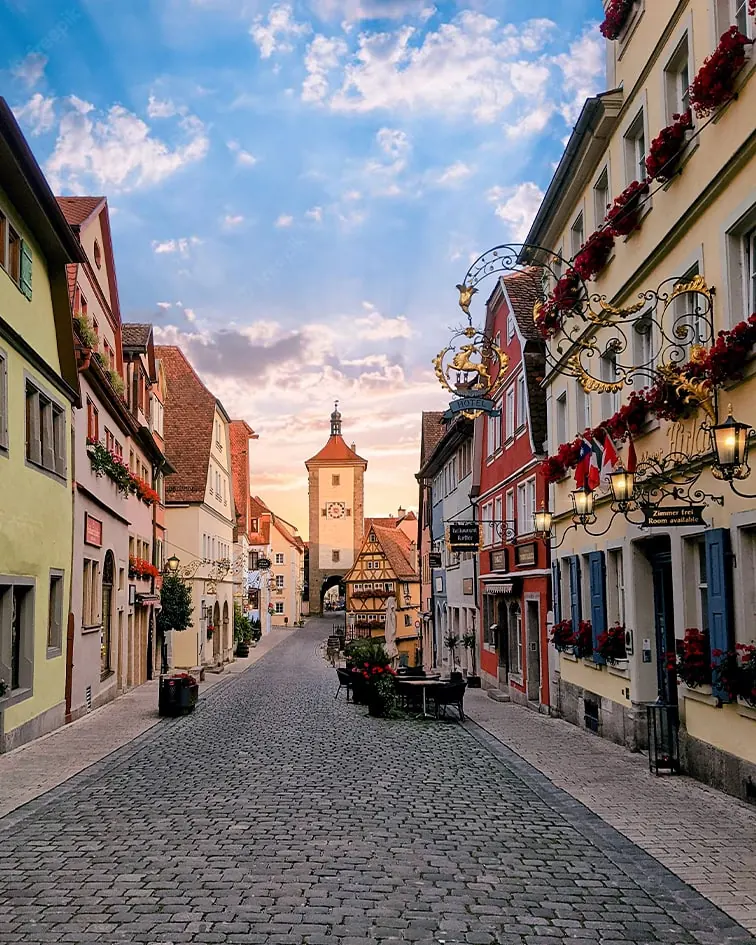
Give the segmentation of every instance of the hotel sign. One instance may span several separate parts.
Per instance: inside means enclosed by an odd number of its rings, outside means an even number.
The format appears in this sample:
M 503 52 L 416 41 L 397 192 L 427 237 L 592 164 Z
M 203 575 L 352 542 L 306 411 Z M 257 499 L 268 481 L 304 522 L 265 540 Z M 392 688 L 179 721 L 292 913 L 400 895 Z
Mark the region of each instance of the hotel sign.
M 478 550 L 480 545 L 480 532 L 479 523 L 467 521 L 469 522 L 455 522 L 449 523 L 447 531 L 447 540 L 450 550 L 455 551 L 469 551 Z
M 492 417 L 501 417 L 501 412 L 490 399 L 483 397 L 461 397 L 451 402 L 448 409 L 444 415 L 444 419 L 448 421 L 453 419 L 458 413 L 471 414 L 477 414 L 484 413 Z
M 102 537 L 103 525 L 102 521 L 95 518 L 88 513 L 85 513 L 85 533 L 84 540 L 86 544 L 94 546 L 98 548 L 102 546 Z
M 682 506 L 672 507 L 653 507 L 644 509 L 644 527 L 670 527 L 705 526 L 703 515 L 706 506 Z

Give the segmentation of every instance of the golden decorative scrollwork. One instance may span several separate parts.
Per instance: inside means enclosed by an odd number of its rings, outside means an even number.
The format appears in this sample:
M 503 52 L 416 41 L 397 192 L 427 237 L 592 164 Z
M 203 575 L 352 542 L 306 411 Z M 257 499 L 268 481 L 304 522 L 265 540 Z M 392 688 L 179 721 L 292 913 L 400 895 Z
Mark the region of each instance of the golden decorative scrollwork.
M 716 416 L 711 391 L 705 382 L 689 378 L 682 374 L 678 367 L 668 364 L 664 364 L 659 367 L 658 372 L 664 382 L 670 385 L 685 404 L 703 409 L 712 422 L 716 424 Z
M 469 316 L 470 315 L 469 308 L 473 297 L 478 291 L 476 287 L 468 286 L 463 283 L 456 286 L 460 294 L 459 301 L 459 305 L 463 312 Z
M 612 319 L 624 319 L 641 311 L 646 304 L 645 298 L 633 305 L 626 308 L 620 308 L 612 305 L 604 299 L 599 299 L 600 313 L 591 312 L 588 316 L 590 320 L 599 323 Z
M 682 294 L 693 293 L 701 294 L 711 303 L 713 294 L 713 290 L 708 285 L 702 275 L 696 275 L 692 280 L 686 283 L 680 282 L 675 285 L 670 296 L 668 304 Z
M 444 348 L 432 361 L 437 379 L 444 389 L 457 397 L 466 397 L 494 399 L 503 386 L 510 358 L 497 344 L 482 332 L 470 326 L 455 333 L 451 344 Z M 479 414 L 479 410 L 473 415 L 471 411 L 464 414 L 472 419 Z M 459 344 L 454 344 L 457 338 L 463 341 Z
M 620 392 L 623 388 L 625 384 L 624 380 L 610 382 L 595 378 L 584 369 L 580 361 L 580 357 L 579 353 L 575 353 L 566 361 L 567 372 L 576 378 L 578 382 L 586 393 L 594 393 L 603 394 Z

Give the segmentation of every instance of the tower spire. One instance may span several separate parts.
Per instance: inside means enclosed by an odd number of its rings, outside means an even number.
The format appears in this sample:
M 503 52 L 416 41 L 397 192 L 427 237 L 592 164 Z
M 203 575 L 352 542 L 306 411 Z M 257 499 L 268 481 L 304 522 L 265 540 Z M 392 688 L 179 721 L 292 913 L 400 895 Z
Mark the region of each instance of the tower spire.
M 336 400 L 334 410 L 331 416 L 331 436 L 341 436 L 342 431 L 341 414 L 338 409 L 338 400 Z

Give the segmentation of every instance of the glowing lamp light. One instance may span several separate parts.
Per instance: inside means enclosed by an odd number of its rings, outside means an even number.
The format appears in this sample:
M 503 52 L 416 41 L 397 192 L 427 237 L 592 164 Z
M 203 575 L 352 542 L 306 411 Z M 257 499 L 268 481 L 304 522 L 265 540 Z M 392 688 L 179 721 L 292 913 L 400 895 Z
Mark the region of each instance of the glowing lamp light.
M 609 476 L 610 482 L 610 486 L 613 498 L 617 503 L 623 503 L 631 501 L 634 493 L 635 479 L 635 473 L 626 471 L 621 465 Z
M 165 564 L 165 571 L 169 574 L 174 575 L 178 572 L 180 564 L 180 560 L 177 556 L 173 555 L 168 558 Z
M 594 515 L 595 493 L 587 487 L 573 492 L 571 494 L 575 516 L 583 522 L 590 518 Z
M 716 457 L 716 464 L 727 477 L 732 477 L 738 469 L 747 465 L 747 461 L 749 445 L 749 435 L 752 429 L 748 424 L 741 423 L 735 420 L 732 415 L 732 405 L 729 405 L 727 419 L 722 423 L 716 425 L 711 428 L 712 447 Z
M 551 533 L 553 514 L 543 503 L 542 508 L 534 513 L 534 528 L 537 533 L 545 536 Z

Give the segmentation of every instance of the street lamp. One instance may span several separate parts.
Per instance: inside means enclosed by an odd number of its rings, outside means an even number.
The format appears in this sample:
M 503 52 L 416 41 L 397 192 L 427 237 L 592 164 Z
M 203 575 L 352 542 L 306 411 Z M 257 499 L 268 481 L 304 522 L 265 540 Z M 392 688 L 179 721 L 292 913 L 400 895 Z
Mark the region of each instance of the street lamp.
M 534 528 L 535 532 L 545 538 L 550 537 L 553 519 L 553 513 L 549 510 L 544 501 L 541 508 L 534 513 Z
M 595 519 L 594 509 L 595 501 L 595 492 L 586 486 L 571 492 L 571 496 L 575 517 L 583 524 L 592 523 Z
M 715 467 L 723 479 L 728 480 L 746 478 L 750 470 L 747 464 L 749 445 L 749 436 L 752 430 L 750 425 L 736 421 L 732 415 L 732 405 L 728 405 L 728 418 L 722 423 L 712 426 L 710 432 L 713 450 L 716 458 Z
M 609 476 L 611 490 L 614 501 L 621 504 L 630 502 L 633 498 L 635 486 L 635 473 L 627 471 L 621 464 Z
M 164 573 L 168 574 L 173 575 L 177 574 L 180 566 L 180 560 L 175 554 L 169 557 L 165 563 Z

